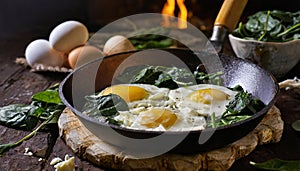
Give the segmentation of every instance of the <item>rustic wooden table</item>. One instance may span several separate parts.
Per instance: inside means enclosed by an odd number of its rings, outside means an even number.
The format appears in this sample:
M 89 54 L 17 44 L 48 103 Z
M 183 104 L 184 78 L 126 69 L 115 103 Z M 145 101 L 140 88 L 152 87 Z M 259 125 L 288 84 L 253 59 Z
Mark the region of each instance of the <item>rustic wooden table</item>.
M 45 33 L 34 34 L 30 33 L 22 33 L 13 36 L 5 35 L 0 40 L 0 106 L 18 103 L 29 103 L 31 95 L 37 92 L 45 89 L 51 85 L 62 80 L 67 74 L 46 72 L 44 73 L 36 73 L 30 72 L 30 69 L 15 63 L 16 56 L 24 56 L 24 52 L 27 45 L 33 40 L 39 38 L 47 38 Z M 72 152 L 59 136 L 57 127 L 53 127 L 52 129 L 46 132 L 39 132 L 36 136 L 17 147 L 4 154 L 0 159 L 0 170 L 51 170 L 55 169 L 48 163 L 55 157 L 59 157 L 63 158 L 66 154 L 76 157 L 77 170 L 103 170 L 103 168 L 98 168 L 88 162 L 83 160 Z M 291 123 L 297 119 L 300 119 L 300 95 L 296 94 L 291 91 L 281 91 L 280 95 L 275 105 L 281 110 L 283 119 L 285 123 L 282 139 L 279 143 L 265 145 L 259 147 L 248 156 L 236 161 L 230 170 L 255 170 L 249 163 L 249 161 L 261 162 L 275 157 L 283 159 L 294 160 L 300 160 L 300 136 L 299 132 L 295 132 L 291 127 Z M 0 125 L 0 144 L 17 141 L 30 132 L 11 128 Z M 294 69 L 279 81 L 297 76 L 300 77 L 300 63 Z M 34 154 L 31 156 L 24 155 L 26 147 Z M 225 48 L 224 53 L 233 54 L 227 42 L 227 48 Z

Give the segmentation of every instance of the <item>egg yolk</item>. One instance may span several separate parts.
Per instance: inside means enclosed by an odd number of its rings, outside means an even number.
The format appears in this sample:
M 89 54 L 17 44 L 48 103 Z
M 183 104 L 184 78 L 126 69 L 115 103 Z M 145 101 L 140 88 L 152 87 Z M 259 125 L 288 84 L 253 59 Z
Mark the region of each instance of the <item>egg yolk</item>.
M 148 92 L 144 89 L 140 87 L 136 86 L 119 85 L 115 85 L 107 88 L 102 92 L 102 95 L 115 94 L 119 96 L 127 102 L 130 102 L 139 100 L 143 99 L 148 96 Z
M 215 89 L 209 88 L 205 88 L 207 89 L 202 89 L 195 91 L 188 95 L 188 98 L 193 101 L 198 103 L 211 104 L 211 102 L 216 100 L 219 101 L 223 101 L 228 99 L 229 97 L 230 96 L 222 91 Z
M 163 125 L 166 129 L 170 128 L 176 121 L 177 119 L 177 115 L 171 111 L 170 110 L 162 109 L 151 109 L 140 113 L 139 115 L 140 119 L 139 122 L 140 124 L 149 128 L 155 128 L 159 126 L 159 125 Z

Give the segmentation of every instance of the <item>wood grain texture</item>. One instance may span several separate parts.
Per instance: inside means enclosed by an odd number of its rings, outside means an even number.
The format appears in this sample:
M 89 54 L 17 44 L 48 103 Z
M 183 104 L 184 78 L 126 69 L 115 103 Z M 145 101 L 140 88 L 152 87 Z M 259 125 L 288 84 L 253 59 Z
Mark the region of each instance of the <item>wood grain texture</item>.
M 279 109 L 273 106 L 266 115 L 258 126 L 251 133 L 239 140 L 225 147 L 211 151 L 198 154 L 187 155 L 171 154 L 165 154 L 156 157 L 144 159 L 137 159 L 122 155 L 122 152 L 118 150 L 118 148 L 106 143 L 98 138 L 88 131 L 71 111 L 68 107 L 61 115 L 58 123 L 60 135 L 73 152 L 82 158 L 94 164 L 103 168 L 119 169 L 124 170 L 196 170 L 228 170 L 236 160 L 249 154 L 259 145 L 270 143 L 274 143 L 280 141 L 282 135 L 284 123 L 283 123 Z

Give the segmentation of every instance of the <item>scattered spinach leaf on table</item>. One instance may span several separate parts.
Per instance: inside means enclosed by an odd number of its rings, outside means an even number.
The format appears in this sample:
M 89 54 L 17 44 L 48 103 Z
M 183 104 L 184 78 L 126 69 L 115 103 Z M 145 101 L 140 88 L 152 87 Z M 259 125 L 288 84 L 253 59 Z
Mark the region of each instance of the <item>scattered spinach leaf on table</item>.
M 38 118 L 31 114 L 34 114 L 34 109 L 31 108 L 36 108 L 38 107 L 28 105 L 20 104 L 14 104 L 6 106 L 0 108 L 0 124 L 13 127 L 24 128 L 31 129 L 35 126 L 32 124 L 28 125 L 28 123 L 36 123 L 37 119 Z
M 44 128 L 47 124 L 52 123 L 53 120 L 57 121 L 62 111 L 58 110 L 53 112 L 52 113 L 45 121 L 44 121 L 35 129 L 30 133 L 18 141 L 13 143 L 4 144 L 0 144 L 0 156 L 1 156 L 6 152 L 7 152 L 11 149 L 20 145 L 25 141 L 30 139 L 31 138 L 40 130 Z
M 10 149 L 15 147 L 34 136 L 39 130 L 43 129 L 47 125 L 51 123 L 57 123 L 58 118 L 66 106 L 61 102 L 59 97 L 58 90 L 58 84 L 57 84 L 44 91 L 36 93 L 32 97 L 32 101 L 29 105 L 21 104 L 14 104 L 2 107 L 0 107 L 0 124 L 11 127 L 22 129 L 30 130 L 34 129 L 32 132 L 20 140 L 14 143 L 6 144 L 0 144 L 0 156 L 2 155 Z M 39 122 L 43 122 L 36 128 Z
M 39 92 L 33 95 L 31 99 L 32 101 L 29 105 L 21 104 L 14 104 L 2 107 L 0 107 L 0 124 L 11 127 L 24 129 L 31 130 L 38 124 L 38 121 L 42 121 L 47 119 L 50 115 L 53 115 L 50 113 L 56 110 L 61 110 L 61 111 L 66 107 L 62 103 L 59 97 L 58 90 L 58 85 L 55 85 L 44 91 Z
M 251 161 L 250 164 L 255 166 L 256 168 L 265 170 L 282 171 L 299 171 L 300 169 L 300 161 L 298 161 L 292 160 L 294 161 L 283 160 L 275 158 L 261 163 L 256 163 Z

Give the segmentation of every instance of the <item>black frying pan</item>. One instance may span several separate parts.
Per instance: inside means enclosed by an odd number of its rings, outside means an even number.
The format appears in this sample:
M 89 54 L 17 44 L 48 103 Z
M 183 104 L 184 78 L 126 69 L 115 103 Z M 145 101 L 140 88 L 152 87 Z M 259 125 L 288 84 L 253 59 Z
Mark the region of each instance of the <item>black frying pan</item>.
M 131 152 L 150 153 L 158 149 L 155 147 L 159 145 L 163 148 L 170 148 L 164 143 L 174 142 L 181 138 L 183 139 L 178 143 L 172 145 L 175 147 L 166 151 L 181 153 L 193 153 L 210 150 L 224 146 L 244 136 L 256 127 L 268 110 L 274 103 L 279 90 L 277 83 L 272 75 L 256 65 L 236 57 L 221 55 L 220 60 L 224 68 L 224 86 L 233 87 L 238 84 L 246 90 L 262 100 L 266 104 L 265 108 L 257 113 L 252 117 L 246 120 L 227 126 L 214 129 L 209 128 L 203 131 L 177 132 L 165 132 L 164 138 L 160 140 L 159 144 L 154 142 L 147 145 L 148 149 L 141 144 L 136 144 L 132 140 L 137 139 L 139 140 L 153 138 L 163 134 L 164 132 L 160 132 L 128 129 L 96 121 L 88 117 L 80 112 L 82 106 L 85 102 L 84 97 L 100 90 L 110 85 L 115 72 L 119 72 L 119 69 L 125 68 L 130 65 L 140 65 L 150 61 L 151 65 L 174 65 L 167 60 L 164 60 L 163 56 L 158 56 L 159 53 L 168 54 L 175 57 L 190 68 L 193 71 L 201 62 L 198 57 L 209 55 L 202 52 L 194 52 L 184 49 L 162 49 L 158 50 L 136 51 L 117 54 L 108 56 L 89 63 L 77 69 L 68 75 L 60 85 L 59 93 L 62 100 L 77 116 L 86 127 L 94 134 L 103 140 L 119 147 L 124 151 Z M 121 138 L 110 133 L 111 128 L 126 138 Z M 205 137 L 205 135 L 209 135 L 208 141 L 199 142 L 199 136 Z M 140 55 L 143 59 L 151 59 L 147 61 L 138 59 Z M 132 56 L 134 60 L 127 62 Z M 155 55 L 157 60 L 152 59 Z

